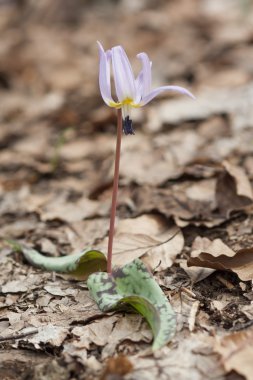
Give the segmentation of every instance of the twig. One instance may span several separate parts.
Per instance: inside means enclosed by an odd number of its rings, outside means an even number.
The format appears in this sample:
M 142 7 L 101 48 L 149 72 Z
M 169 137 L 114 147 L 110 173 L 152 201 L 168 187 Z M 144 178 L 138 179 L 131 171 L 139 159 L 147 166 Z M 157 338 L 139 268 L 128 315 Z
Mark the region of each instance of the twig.
M 38 333 L 38 329 L 34 329 L 32 330 L 18 334 L 12 334 L 5 336 L 7 337 L 0 336 L 0 342 L 6 341 L 9 340 L 15 340 L 23 338 L 27 336 L 32 335 Z

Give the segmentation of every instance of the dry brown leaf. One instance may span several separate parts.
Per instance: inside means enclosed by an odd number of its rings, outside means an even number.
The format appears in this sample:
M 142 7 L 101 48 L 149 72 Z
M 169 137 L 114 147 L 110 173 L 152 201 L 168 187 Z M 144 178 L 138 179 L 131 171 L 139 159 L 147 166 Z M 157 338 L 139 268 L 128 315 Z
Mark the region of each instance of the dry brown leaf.
M 215 269 L 204 268 L 196 267 L 193 266 L 188 268 L 186 260 L 180 263 L 180 267 L 185 271 L 190 278 L 193 285 L 194 284 L 200 281 L 201 281 L 207 277 L 215 271 Z
M 160 150 L 164 151 L 164 156 L 169 158 L 174 157 L 174 166 L 177 165 L 183 171 L 183 166 L 189 164 L 195 160 L 198 157 L 199 151 L 205 140 L 197 130 L 184 130 L 176 129 L 169 134 L 160 134 L 154 139 L 155 144 Z
M 194 294 L 186 289 L 186 291 L 184 290 L 180 291 L 172 296 L 170 298 L 171 303 L 174 311 L 176 312 L 177 316 L 177 333 L 178 333 L 184 330 L 187 325 L 188 328 L 189 324 L 189 321 L 192 310 L 193 306 L 196 301 L 196 298 Z
M 212 241 L 206 238 L 197 237 L 194 242 L 192 248 L 191 256 L 188 261 L 188 266 L 196 266 L 216 269 L 225 270 L 230 270 L 234 272 L 238 275 L 241 280 L 246 281 L 253 279 L 253 248 L 243 249 L 235 252 L 219 239 L 216 239 Z
M 75 289 L 68 288 L 64 289 L 60 286 L 57 284 L 53 285 L 48 285 L 44 286 L 44 288 L 49 294 L 59 296 L 65 296 L 70 295 L 74 296 L 78 295 L 75 293 L 77 293 Z
M 251 301 L 250 305 L 244 305 L 241 310 L 247 317 L 250 321 L 253 321 L 253 302 Z M 252 293 L 251 294 L 252 296 Z
M 171 185 L 167 188 L 142 187 L 140 191 L 137 189 L 134 195 L 135 201 L 139 212 L 150 212 L 155 210 L 167 217 L 173 217 L 173 218 L 178 226 L 183 227 L 189 224 L 213 226 L 223 222 L 225 218 L 213 213 L 216 211 L 215 188 L 215 180 L 212 178 L 196 182 L 185 181 Z
M 22 280 L 14 280 L 7 283 L 1 286 L 1 292 L 4 293 L 25 293 L 28 289 L 27 285 L 24 284 L 24 279 Z
M 237 166 L 233 165 L 227 161 L 226 161 L 222 163 L 228 173 L 235 179 L 236 188 L 238 196 L 244 196 L 252 200 L 253 198 L 253 194 L 251 185 L 243 169 Z
M 248 83 L 235 89 L 234 90 L 232 99 L 231 96 L 231 90 L 227 88 L 210 90 L 206 90 L 201 93 L 197 94 L 197 102 L 191 102 L 188 98 L 183 98 L 173 100 L 160 102 L 160 103 L 157 107 L 157 114 L 161 123 L 166 124 L 178 124 L 187 120 L 203 120 L 214 115 L 224 115 L 224 113 L 229 113 L 241 115 L 243 112 L 250 117 L 252 108 L 252 100 L 250 100 L 245 104 L 246 97 L 252 96 L 246 92 L 252 92 L 252 83 Z M 234 119 L 233 121 L 233 128 L 239 128 Z
M 75 337 L 78 337 L 78 340 L 73 339 L 72 344 L 75 347 L 79 349 L 84 349 L 82 348 L 89 349 L 92 343 L 98 346 L 102 347 L 106 345 L 111 334 L 117 321 L 122 317 L 118 316 L 110 316 L 97 321 L 93 322 L 86 326 L 75 327 L 72 331 Z
M 248 380 L 253 380 L 253 366 L 252 362 L 253 354 L 253 347 L 252 343 L 253 339 L 253 328 L 251 327 L 244 331 L 232 333 L 224 337 L 216 337 L 216 343 L 214 347 L 215 351 L 221 355 L 222 359 L 222 363 L 224 366 L 226 371 L 229 372 L 233 370 L 242 375 Z
M 38 333 L 31 337 L 28 337 L 23 340 L 26 341 L 34 345 L 36 349 L 40 348 L 40 344 L 44 344 L 48 343 L 57 347 L 61 346 L 62 343 L 66 337 L 68 333 L 68 328 L 62 327 L 57 325 L 49 324 L 51 323 L 47 324 L 48 325 L 38 327 Z
M 129 359 L 125 356 L 124 355 L 120 355 L 116 357 L 109 358 L 106 364 L 106 368 L 105 368 L 100 380 L 109 380 L 113 377 L 117 377 L 121 378 L 122 376 L 132 372 L 133 368 L 133 366 Z
M 144 215 L 140 217 L 131 219 L 127 219 L 120 221 L 116 229 L 113 252 L 113 261 L 115 265 L 121 266 L 126 264 L 137 258 L 142 257 L 146 264 L 150 266 L 152 269 L 163 270 L 171 266 L 177 255 L 182 251 L 184 244 L 184 239 L 181 230 L 174 225 L 169 225 L 164 218 L 156 215 Z M 108 239 L 107 238 L 97 247 L 105 253 L 107 250 L 107 243 Z
M 93 218 L 95 219 L 90 219 L 82 221 L 75 222 L 71 224 L 71 229 L 66 225 L 64 230 L 68 238 L 68 240 L 72 247 L 72 251 L 79 251 L 86 247 L 93 247 L 95 241 L 99 241 L 102 238 L 108 233 L 109 223 L 109 219 L 105 218 Z
M 106 358 L 112 356 L 115 350 L 119 343 L 129 340 L 133 342 L 145 342 L 150 343 L 152 340 L 152 334 L 147 324 L 140 315 L 125 315 L 124 317 L 119 319 L 114 328 L 112 332 L 108 337 L 108 341 L 103 350 L 102 354 L 102 358 Z
M 129 182 L 134 182 L 140 184 L 158 185 L 163 183 L 170 179 L 177 178 L 182 173 L 182 169 L 179 168 L 175 160 L 173 153 L 160 148 L 158 149 L 149 144 L 145 149 L 142 142 L 138 149 L 128 150 L 122 153 L 121 164 L 121 174 L 124 179 L 124 183 Z M 134 165 L 129 165 L 129 162 L 134 162 Z
M 230 303 L 231 305 L 234 301 L 234 295 L 233 293 L 225 292 L 223 293 L 221 293 L 215 300 L 211 301 L 211 305 L 213 309 L 215 309 L 219 311 L 221 311 L 226 308 Z
M 133 375 L 130 379 L 133 380 L 175 379 L 180 380 L 201 380 L 205 379 L 210 380 L 219 380 L 223 379 L 223 371 L 218 361 L 218 356 L 213 350 L 214 338 L 202 332 L 197 332 L 193 334 L 185 331 L 180 336 L 178 343 L 173 345 L 173 347 L 166 347 L 156 354 L 155 363 L 151 357 L 142 357 L 145 355 L 139 354 L 131 357 L 131 360 L 134 366 Z M 179 366 L 178 363 L 184 363 Z
M 114 143 L 113 139 L 109 136 L 105 135 L 100 135 L 96 136 L 92 136 L 92 138 L 89 138 L 67 142 L 61 149 L 60 152 L 61 157 L 68 161 L 77 161 L 79 165 L 84 163 L 76 160 L 80 160 L 92 155 L 98 153 L 102 156 L 114 151 Z M 99 146 L 99 151 L 94 150 L 94 146 Z
M 62 194 L 64 195 L 52 199 L 46 204 L 42 207 L 36 210 L 40 215 L 42 221 L 54 220 L 55 219 L 62 220 L 68 222 L 68 223 L 77 222 L 89 217 L 93 217 L 97 215 L 107 215 L 109 210 L 109 204 L 91 200 L 85 197 L 81 198 L 76 202 L 71 202 L 66 200 L 66 195 Z
M 189 331 L 194 331 L 196 319 L 197 314 L 199 309 L 200 301 L 196 300 L 198 301 L 193 302 L 190 312 L 188 321 L 189 325 Z
M 150 342 L 152 339 L 152 334 L 149 328 L 140 315 L 132 315 L 128 314 L 123 316 L 119 314 L 116 315 L 108 316 L 100 320 L 95 321 L 85 326 L 75 327 L 72 331 L 73 337 L 72 341 L 64 344 L 64 352 L 66 352 L 72 356 L 79 356 L 85 363 L 87 350 L 91 348 L 94 345 L 102 347 L 102 357 L 107 358 L 113 355 L 117 346 L 122 342 L 126 340 L 134 342 L 143 342 L 141 341 Z
M 223 164 L 225 170 L 218 179 L 216 189 L 216 198 L 218 207 L 220 212 L 228 217 L 231 211 L 235 210 L 239 210 L 244 208 L 252 204 L 253 196 L 251 185 L 249 180 L 246 174 L 243 169 L 237 166 L 233 165 L 226 161 Z

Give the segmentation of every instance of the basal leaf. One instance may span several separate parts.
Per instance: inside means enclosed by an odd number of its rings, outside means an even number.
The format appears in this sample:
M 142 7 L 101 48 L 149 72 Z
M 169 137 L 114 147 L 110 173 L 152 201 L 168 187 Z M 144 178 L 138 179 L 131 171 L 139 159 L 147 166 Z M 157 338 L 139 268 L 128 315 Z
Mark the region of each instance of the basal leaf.
M 138 312 L 143 315 L 151 327 L 154 335 L 153 350 L 157 350 L 169 342 L 175 333 L 176 327 L 176 319 L 175 314 L 170 304 L 160 288 L 141 260 L 137 259 L 121 268 L 117 268 L 110 276 L 108 273 L 94 273 L 89 276 L 87 283 L 88 287 L 93 298 L 97 303 L 100 310 L 105 312 L 114 309 L 121 309 L 129 304 Z
M 105 271 L 107 261 L 105 256 L 102 252 L 94 250 L 85 250 L 72 255 L 57 257 L 48 257 L 43 255 L 34 249 L 18 243 L 13 241 L 7 241 L 16 251 L 22 252 L 27 261 L 34 266 L 49 271 L 53 271 L 68 274 L 72 278 L 79 280 L 83 280 L 87 278 L 90 274 L 99 271 Z

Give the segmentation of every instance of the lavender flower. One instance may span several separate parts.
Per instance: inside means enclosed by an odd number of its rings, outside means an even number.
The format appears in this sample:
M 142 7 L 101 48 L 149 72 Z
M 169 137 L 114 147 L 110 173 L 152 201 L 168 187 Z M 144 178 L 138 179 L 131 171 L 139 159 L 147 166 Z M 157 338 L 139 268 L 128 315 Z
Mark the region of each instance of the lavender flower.
M 107 105 L 118 109 L 122 107 L 123 123 L 123 130 L 125 134 L 134 134 L 130 112 L 131 107 L 137 108 L 145 105 L 158 95 L 164 91 L 174 91 L 189 96 L 194 99 L 194 96 L 185 88 L 177 86 L 164 86 L 151 90 L 151 81 L 152 77 L 151 72 L 151 68 L 152 64 L 147 54 L 143 52 L 138 54 L 137 57 L 142 61 L 142 69 L 136 79 L 135 79 L 132 68 L 124 49 L 120 46 L 116 46 L 105 52 L 100 42 L 98 42 L 100 57 L 99 80 L 100 91 L 103 99 Z M 111 93 L 111 79 L 110 74 L 112 62 L 112 67 L 116 93 L 118 99 L 117 101 L 113 100 Z

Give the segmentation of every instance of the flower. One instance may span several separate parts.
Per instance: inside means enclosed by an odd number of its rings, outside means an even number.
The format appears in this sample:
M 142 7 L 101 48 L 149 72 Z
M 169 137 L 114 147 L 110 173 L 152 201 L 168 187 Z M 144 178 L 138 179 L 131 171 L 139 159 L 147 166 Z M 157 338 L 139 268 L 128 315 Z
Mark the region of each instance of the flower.
M 188 96 L 194 99 L 195 97 L 185 88 L 178 86 L 164 86 L 151 90 L 151 78 L 152 80 L 151 68 L 152 64 L 147 54 L 143 52 L 138 54 L 137 58 L 141 60 L 142 65 L 142 69 L 136 79 L 135 79 L 131 65 L 127 56 L 124 50 L 121 46 L 115 46 L 110 50 L 104 51 L 103 47 L 99 41 L 98 43 L 100 56 L 99 79 L 100 92 L 104 101 L 107 105 L 118 109 L 122 107 L 123 123 L 123 129 L 125 134 L 134 134 L 130 112 L 131 107 L 136 108 L 144 106 L 158 95 L 164 91 L 174 91 Z M 118 100 L 116 101 L 112 98 L 111 91 L 111 63 L 112 65 L 113 75 L 116 93 Z

